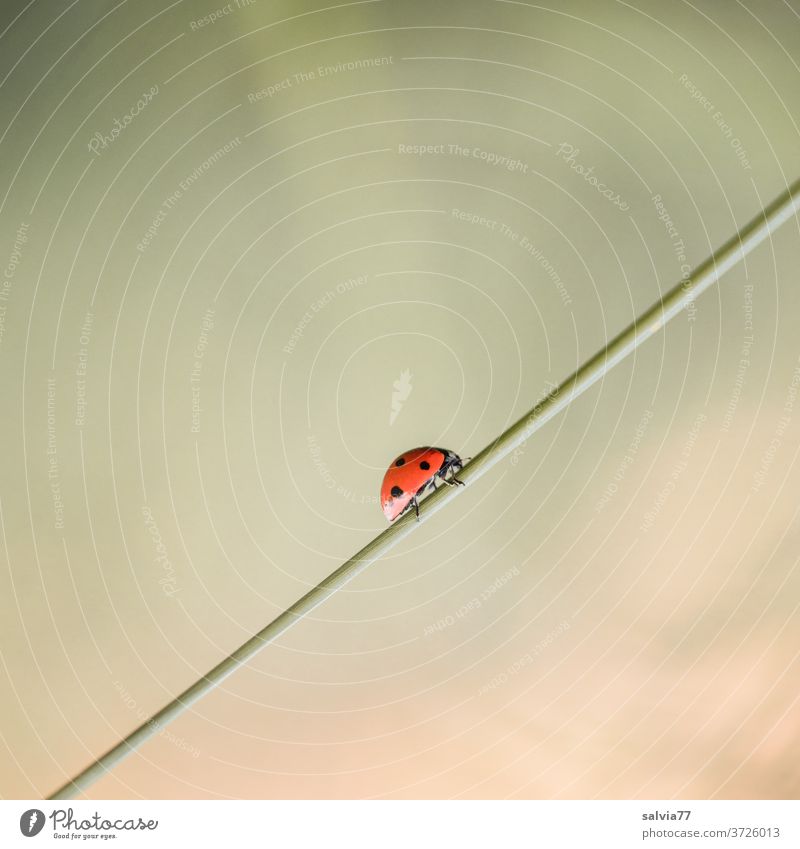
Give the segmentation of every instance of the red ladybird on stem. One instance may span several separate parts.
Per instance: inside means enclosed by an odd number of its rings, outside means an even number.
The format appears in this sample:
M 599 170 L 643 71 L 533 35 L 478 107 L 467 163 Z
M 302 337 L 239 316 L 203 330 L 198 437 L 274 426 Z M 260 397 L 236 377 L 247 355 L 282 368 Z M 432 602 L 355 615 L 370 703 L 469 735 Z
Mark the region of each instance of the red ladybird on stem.
M 406 451 L 394 460 L 385 474 L 381 489 L 381 505 L 386 518 L 391 522 L 403 515 L 413 507 L 419 520 L 419 508 L 418 499 L 431 490 L 436 490 L 437 480 L 449 486 L 465 484 L 455 477 L 464 465 L 464 461 L 455 453 L 446 449 L 434 447 L 420 447 Z

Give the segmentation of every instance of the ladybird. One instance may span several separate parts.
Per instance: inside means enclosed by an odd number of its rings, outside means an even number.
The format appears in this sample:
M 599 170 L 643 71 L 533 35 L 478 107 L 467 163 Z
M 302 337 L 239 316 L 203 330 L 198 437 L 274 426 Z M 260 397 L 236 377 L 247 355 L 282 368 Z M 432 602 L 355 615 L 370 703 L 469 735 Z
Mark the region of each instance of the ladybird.
M 456 474 L 464 467 L 464 461 L 455 453 L 446 449 L 431 447 L 420 447 L 406 451 L 395 459 L 386 472 L 381 487 L 381 505 L 386 518 L 391 522 L 403 515 L 413 506 L 418 520 L 419 516 L 418 499 L 429 491 L 436 489 L 437 480 L 449 486 L 465 484 L 457 479 Z

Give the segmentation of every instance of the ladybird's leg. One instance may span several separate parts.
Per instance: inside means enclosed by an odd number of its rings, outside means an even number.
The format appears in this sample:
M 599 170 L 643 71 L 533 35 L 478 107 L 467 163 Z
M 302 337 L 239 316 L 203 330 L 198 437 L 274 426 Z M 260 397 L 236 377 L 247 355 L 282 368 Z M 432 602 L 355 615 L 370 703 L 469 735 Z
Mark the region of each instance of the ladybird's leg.
M 464 482 L 456 478 L 457 473 L 463 468 L 457 463 L 453 463 L 444 470 L 444 474 L 441 479 L 449 486 L 465 485 Z M 444 476 L 448 474 L 451 475 L 449 479 Z
M 456 485 L 460 485 L 464 486 L 466 483 L 462 481 L 457 478 L 457 474 L 461 472 L 463 468 L 463 461 L 459 460 L 451 466 L 451 478 L 455 483 Z
M 419 489 L 416 494 L 416 498 L 420 498 L 425 496 L 428 493 L 436 490 L 435 483 L 435 476 L 433 478 L 421 487 Z
M 416 515 L 416 519 L 419 523 L 419 503 L 418 503 L 416 495 L 412 499 L 411 503 L 413 504 L 415 511 Z

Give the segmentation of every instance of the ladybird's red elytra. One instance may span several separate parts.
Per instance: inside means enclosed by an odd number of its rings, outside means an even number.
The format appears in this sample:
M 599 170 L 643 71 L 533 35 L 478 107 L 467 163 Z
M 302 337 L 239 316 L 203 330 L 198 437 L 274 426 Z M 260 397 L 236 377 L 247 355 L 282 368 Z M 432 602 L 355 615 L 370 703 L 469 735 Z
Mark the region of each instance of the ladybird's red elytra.
M 391 522 L 403 515 L 413 507 L 418 519 L 419 515 L 418 499 L 431 490 L 436 489 L 436 482 L 440 481 L 448 485 L 464 485 L 455 475 L 463 468 L 464 463 L 458 455 L 446 449 L 431 447 L 418 447 L 404 452 L 396 458 L 389 467 L 384 476 L 381 489 L 381 505 L 386 518 Z

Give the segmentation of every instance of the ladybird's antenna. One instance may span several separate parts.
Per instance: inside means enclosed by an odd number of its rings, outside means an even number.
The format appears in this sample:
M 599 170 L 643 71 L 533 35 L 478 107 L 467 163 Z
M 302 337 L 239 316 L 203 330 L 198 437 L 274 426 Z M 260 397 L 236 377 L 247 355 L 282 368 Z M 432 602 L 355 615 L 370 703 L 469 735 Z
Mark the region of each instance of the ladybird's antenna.
M 614 367 L 666 324 L 782 225 L 800 212 L 800 183 L 799 179 L 684 280 L 677 284 L 663 297 L 515 423 L 473 458 L 460 474 L 469 482 L 475 481 L 522 444 L 575 398 L 601 379 Z M 84 791 L 164 726 L 218 685 L 261 650 L 415 530 L 421 524 L 409 512 L 376 537 L 362 549 L 186 690 L 49 797 L 53 799 L 70 798 Z M 444 486 L 438 489 L 426 500 L 423 521 L 427 520 L 460 492 L 461 487 Z

